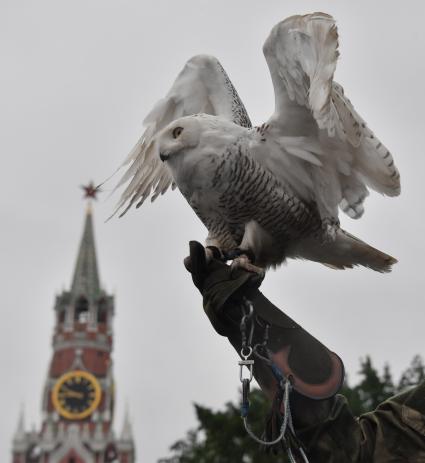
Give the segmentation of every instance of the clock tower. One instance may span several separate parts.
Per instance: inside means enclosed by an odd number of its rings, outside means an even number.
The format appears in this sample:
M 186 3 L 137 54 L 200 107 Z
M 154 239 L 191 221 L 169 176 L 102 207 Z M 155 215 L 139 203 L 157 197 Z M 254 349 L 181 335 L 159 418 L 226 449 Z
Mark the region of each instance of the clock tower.
M 52 343 L 53 351 L 42 398 L 42 410 L 43 414 L 41 430 L 25 431 L 23 416 L 20 417 L 13 441 L 13 463 L 135 463 L 135 452 L 130 421 L 126 412 L 121 434 L 116 438 L 113 428 L 114 406 L 114 382 L 112 357 L 113 335 L 114 298 L 103 290 L 100 283 L 95 248 L 91 200 L 96 194 L 96 189 L 90 184 L 85 190 L 88 201 L 83 233 L 70 289 L 56 296 L 54 307 L 55 323 Z

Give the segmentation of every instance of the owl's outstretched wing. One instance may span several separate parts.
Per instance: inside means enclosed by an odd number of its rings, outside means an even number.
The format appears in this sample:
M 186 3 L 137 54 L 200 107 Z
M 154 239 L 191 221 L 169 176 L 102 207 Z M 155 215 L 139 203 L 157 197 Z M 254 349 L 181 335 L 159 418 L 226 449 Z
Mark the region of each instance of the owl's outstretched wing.
M 275 112 L 268 121 L 276 141 L 280 137 L 299 137 L 298 153 L 304 152 L 304 160 L 297 163 L 298 177 L 303 176 L 310 185 L 303 185 L 314 197 L 319 198 L 319 208 L 324 215 L 338 217 L 338 207 L 355 219 L 363 214 L 363 202 L 368 193 L 368 187 L 392 197 L 400 193 L 400 176 L 390 153 L 375 136 L 355 110 L 340 85 L 333 81 L 338 55 L 338 35 L 334 18 L 322 12 L 308 15 L 291 17 L 274 26 L 264 45 L 263 50 L 271 73 L 275 94 Z M 278 176 L 280 170 L 283 177 L 288 181 L 287 167 L 277 161 L 272 167 Z M 309 145 L 314 145 L 318 148 L 312 151 Z M 306 159 L 310 151 L 312 161 Z
M 117 188 L 129 182 L 122 194 L 116 210 L 122 210 L 120 217 L 135 203 L 137 208 L 142 205 L 146 198 L 150 196 L 153 202 L 160 194 L 165 193 L 172 184 L 172 179 L 166 164 L 161 162 L 155 147 L 155 135 L 173 121 L 181 117 L 199 113 L 204 113 L 220 116 L 244 127 L 251 127 L 251 123 L 245 108 L 229 78 L 218 60 L 214 57 L 203 55 L 198 55 L 189 60 L 177 77 L 167 95 L 156 104 L 144 121 L 145 130 L 142 136 L 128 156 L 123 165 L 130 165 L 118 184 Z

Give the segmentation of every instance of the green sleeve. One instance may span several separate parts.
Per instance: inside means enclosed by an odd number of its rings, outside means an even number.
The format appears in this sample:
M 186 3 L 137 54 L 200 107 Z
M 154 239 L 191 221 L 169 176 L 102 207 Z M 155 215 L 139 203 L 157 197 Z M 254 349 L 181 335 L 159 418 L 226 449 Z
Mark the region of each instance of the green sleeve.
M 359 419 L 353 416 L 344 397 L 339 395 L 334 398 L 326 418 L 315 424 L 298 429 L 296 433 L 305 446 L 310 460 L 319 463 L 414 463 L 425 462 L 425 381 L 416 387 L 402 394 L 396 396 L 384 402 L 374 411 L 363 415 Z

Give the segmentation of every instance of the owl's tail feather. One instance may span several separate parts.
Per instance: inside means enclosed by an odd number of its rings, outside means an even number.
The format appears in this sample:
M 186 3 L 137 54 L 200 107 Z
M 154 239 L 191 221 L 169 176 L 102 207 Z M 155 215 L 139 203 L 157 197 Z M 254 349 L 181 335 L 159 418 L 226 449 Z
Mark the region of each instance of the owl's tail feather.
M 387 273 L 391 271 L 392 267 L 397 261 L 395 258 L 376 249 L 340 228 L 337 233 L 334 241 L 316 246 L 314 250 L 310 249 L 308 259 L 321 263 L 332 268 L 339 269 L 352 268 L 355 266 L 363 266 L 382 273 Z

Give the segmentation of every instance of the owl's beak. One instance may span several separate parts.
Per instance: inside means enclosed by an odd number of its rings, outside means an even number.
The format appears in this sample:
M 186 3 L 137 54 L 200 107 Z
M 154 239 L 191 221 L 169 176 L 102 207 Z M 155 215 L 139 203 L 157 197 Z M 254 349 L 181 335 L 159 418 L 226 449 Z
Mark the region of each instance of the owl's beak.
M 168 160 L 169 156 L 169 154 L 164 153 L 160 153 L 159 158 L 160 156 L 161 161 L 164 162 Z

